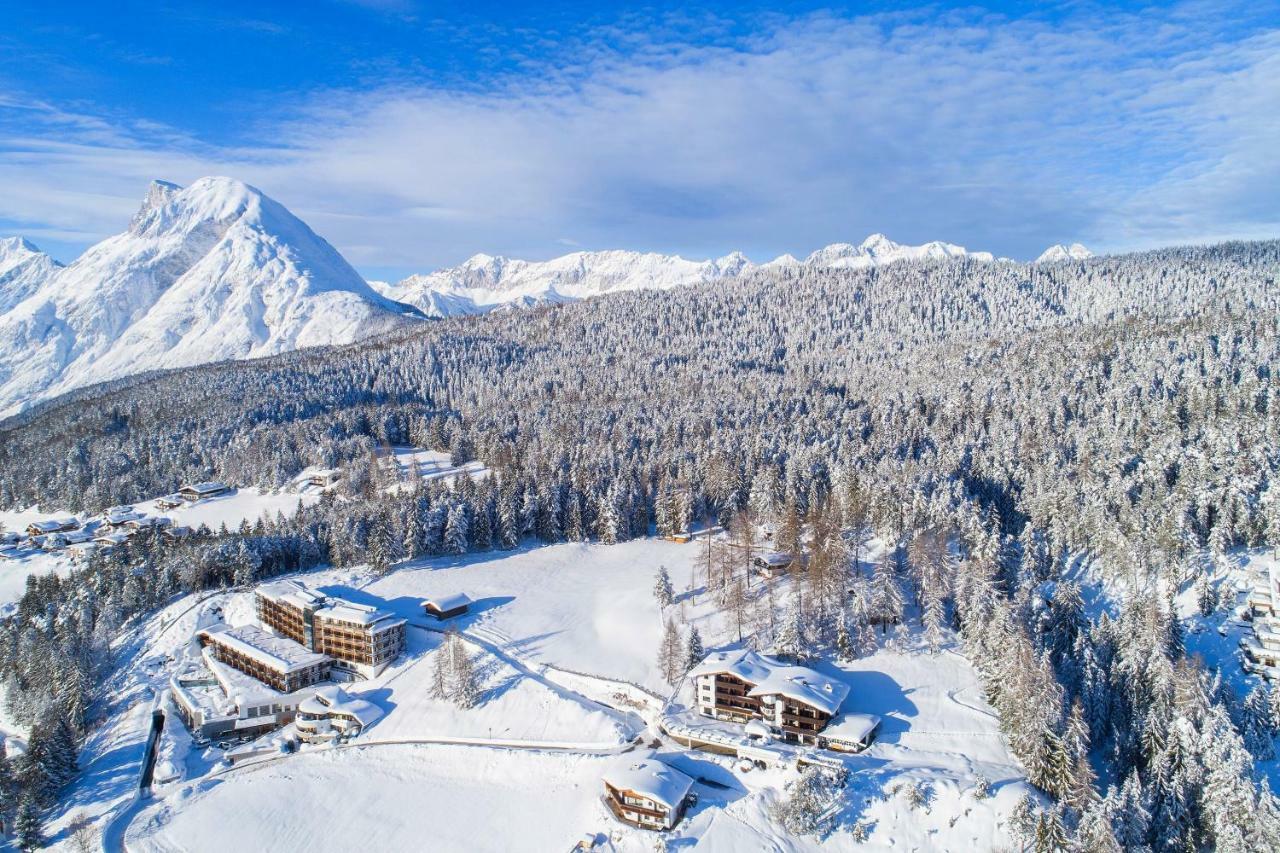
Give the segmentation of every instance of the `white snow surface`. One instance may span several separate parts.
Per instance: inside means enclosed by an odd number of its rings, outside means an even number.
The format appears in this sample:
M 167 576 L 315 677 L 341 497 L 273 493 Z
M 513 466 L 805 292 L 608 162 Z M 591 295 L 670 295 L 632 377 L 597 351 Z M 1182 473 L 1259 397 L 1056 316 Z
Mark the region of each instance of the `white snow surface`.
M 988 252 L 968 252 L 964 247 L 935 241 L 917 247 L 898 244 L 876 233 L 857 246 L 846 243 L 833 244 L 813 253 L 801 262 L 788 254 L 759 266 L 738 251 L 717 259 L 698 261 L 671 255 L 618 250 L 574 253 L 540 262 L 477 254 L 460 265 L 427 274 L 411 276 L 395 284 L 371 282 L 383 295 L 414 305 L 429 316 L 442 317 L 484 313 L 493 309 L 560 303 L 615 292 L 644 289 L 663 290 L 747 274 L 757 268 L 796 267 L 829 268 L 865 268 L 906 260 L 943 260 L 962 257 L 989 263 L 994 257 Z
M 202 178 L 186 188 L 155 181 L 127 231 L 93 246 L 67 267 L 53 269 L 24 241 L 7 241 L 0 258 L 28 257 L 8 271 L 0 259 L 0 294 L 23 292 L 23 298 L 0 315 L 0 414 L 9 414 L 39 400 L 85 385 L 150 370 L 272 355 L 302 347 L 348 343 L 403 323 L 417 312 L 376 293 L 337 251 L 281 205 L 246 184 L 226 177 Z M 10 284 L 7 277 L 28 266 L 24 285 Z
M 1046 249 L 1033 263 L 1048 263 L 1072 260 L 1081 260 L 1093 257 L 1093 252 L 1080 243 L 1073 243 L 1069 245 L 1061 244 L 1054 245 Z

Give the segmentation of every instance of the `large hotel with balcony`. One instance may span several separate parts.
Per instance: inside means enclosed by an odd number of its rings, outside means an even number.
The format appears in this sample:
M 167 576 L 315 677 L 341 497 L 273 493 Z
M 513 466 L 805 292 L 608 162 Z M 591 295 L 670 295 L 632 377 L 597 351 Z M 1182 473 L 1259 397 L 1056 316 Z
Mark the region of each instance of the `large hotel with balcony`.
M 849 751 L 861 750 L 871 741 L 880 719 L 871 715 L 841 713 L 841 706 L 849 691 L 848 685 L 806 667 L 785 664 L 775 659 L 749 651 L 730 651 L 711 654 L 691 670 L 698 713 L 706 717 L 733 722 L 763 724 L 777 740 Z
M 368 678 L 378 674 L 402 652 L 405 643 L 406 621 L 387 611 L 319 593 L 293 579 L 260 586 L 256 594 L 258 618 L 263 625 L 313 651 L 331 657 L 333 670 L 353 676 Z

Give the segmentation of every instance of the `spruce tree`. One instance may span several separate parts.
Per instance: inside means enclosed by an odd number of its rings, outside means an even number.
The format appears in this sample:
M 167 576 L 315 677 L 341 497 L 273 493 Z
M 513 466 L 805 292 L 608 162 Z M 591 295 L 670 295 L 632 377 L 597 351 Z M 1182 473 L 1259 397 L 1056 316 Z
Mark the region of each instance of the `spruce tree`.
M 887 633 L 889 625 L 898 623 L 902 617 L 904 603 L 900 586 L 891 561 L 886 558 L 876 564 L 871 583 L 871 611 L 875 620 L 881 625 L 882 633 Z
M 687 641 L 684 670 L 687 672 L 700 663 L 706 657 L 706 653 L 700 633 L 696 626 L 691 626 Z
M 14 840 L 18 848 L 24 851 L 32 851 L 42 848 L 45 842 L 39 810 L 34 797 L 29 794 L 24 794 L 19 805 L 14 824 Z
M 468 549 L 468 521 L 466 508 L 461 504 L 455 504 L 448 513 L 444 536 L 444 542 L 446 553 L 457 555 L 465 554 Z
M 671 583 L 670 578 L 665 566 L 660 566 L 656 576 L 653 592 L 654 597 L 660 608 L 664 610 L 671 605 L 674 599 L 674 591 Z

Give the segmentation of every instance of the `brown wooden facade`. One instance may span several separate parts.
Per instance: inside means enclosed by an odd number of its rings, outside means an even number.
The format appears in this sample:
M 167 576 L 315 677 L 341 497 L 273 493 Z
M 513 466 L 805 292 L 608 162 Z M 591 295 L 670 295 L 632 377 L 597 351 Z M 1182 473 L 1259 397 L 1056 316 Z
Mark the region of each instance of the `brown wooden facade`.
M 291 671 L 285 671 L 268 665 L 258 658 L 219 642 L 217 634 L 209 634 L 202 639 L 202 644 L 212 647 L 215 658 L 219 661 L 251 676 L 283 693 L 291 693 L 329 678 L 329 661 L 324 661 Z

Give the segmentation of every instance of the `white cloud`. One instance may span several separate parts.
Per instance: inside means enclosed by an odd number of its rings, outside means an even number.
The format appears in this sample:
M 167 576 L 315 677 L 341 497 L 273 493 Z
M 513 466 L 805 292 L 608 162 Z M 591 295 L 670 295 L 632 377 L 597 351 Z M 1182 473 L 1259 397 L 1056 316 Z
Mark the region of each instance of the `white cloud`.
M 278 120 L 257 115 L 259 147 L 216 149 L 161 127 L 113 122 L 43 106 L 18 108 L 0 102 L 0 112 L 26 114 L 0 125 L 0 219 L 31 224 L 33 234 L 103 235 L 119 230 L 153 176 L 185 182 L 210 172 L 243 177 L 290 206 L 363 268 L 426 269 L 482 251 L 544 257 L 562 251 L 564 233 L 586 248 L 629 247 L 711 256 L 739 247 L 762 259 L 880 230 L 901 241 L 944 239 L 1013 256 L 1034 256 L 1047 243 L 1079 239 L 1100 250 L 1280 231 L 1275 200 L 1280 183 L 1280 31 L 1231 32 L 1219 9 L 1199 6 L 1134 14 L 1084 14 L 1051 24 L 974 12 L 844 19 L 827 15 L 780 22 L 732 48 L 657 41 L 640 32 L 610 32 L 573 50 L 568 58 L 470 92 L 406 87 L 319 93 Z

